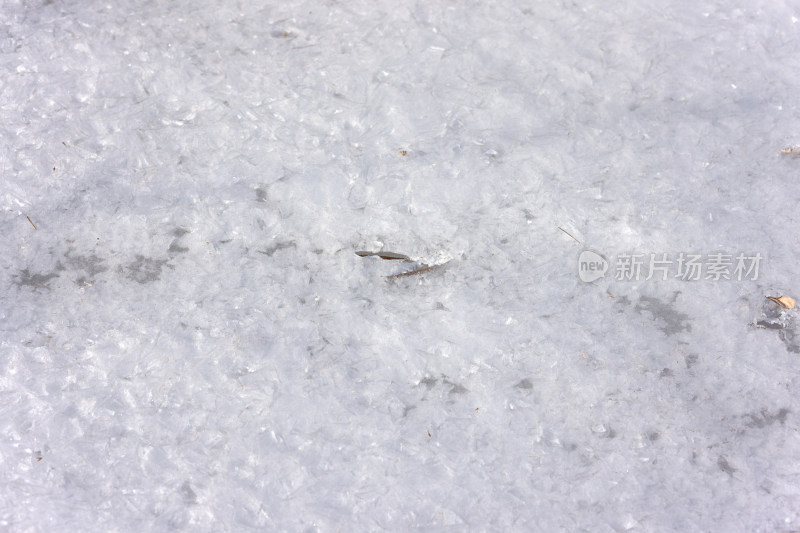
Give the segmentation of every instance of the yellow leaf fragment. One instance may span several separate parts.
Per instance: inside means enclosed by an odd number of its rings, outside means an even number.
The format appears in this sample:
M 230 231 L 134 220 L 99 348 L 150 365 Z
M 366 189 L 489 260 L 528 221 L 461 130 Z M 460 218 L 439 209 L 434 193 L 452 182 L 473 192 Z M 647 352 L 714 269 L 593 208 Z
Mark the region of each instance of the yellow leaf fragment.
M 784 296 L 776 297 L 767 296 L 767 300 L 768 299 L 779 305 L 785 309 L 790 309 L 794 308 L 796 303 L 794 299 L 788 296 Z

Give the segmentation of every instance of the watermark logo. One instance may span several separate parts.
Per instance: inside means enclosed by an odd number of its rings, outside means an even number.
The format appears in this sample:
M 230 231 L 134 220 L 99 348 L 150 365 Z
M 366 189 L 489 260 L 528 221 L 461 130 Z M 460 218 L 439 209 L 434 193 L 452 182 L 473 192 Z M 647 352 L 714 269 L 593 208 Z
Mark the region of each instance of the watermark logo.
M 704 254 L 682 253 L 671 256 L 665 253 L 655 254 L 622 253 L 618 255 L 614 264 L 614 279 L 618 281 L 665 281 L 669 279 L 676 279 L 684 281 L 757 280 L 763 256 L 759 253 L 751 254 L 740 253 L 736 255 L 722 253 Z M 591 282 L 605 276 L 611 264 L 602 255 L 590 250 L 585 250 L 580 254 L 578 262 L 579 278 L 585 282 Z
M 585 250 L 580 254 L 579 261 L 579 276 L 582 282 L 591 282 L 603 277 L 609 268 L 609 264 L 604 257 L 593 251 L 589 250 Z

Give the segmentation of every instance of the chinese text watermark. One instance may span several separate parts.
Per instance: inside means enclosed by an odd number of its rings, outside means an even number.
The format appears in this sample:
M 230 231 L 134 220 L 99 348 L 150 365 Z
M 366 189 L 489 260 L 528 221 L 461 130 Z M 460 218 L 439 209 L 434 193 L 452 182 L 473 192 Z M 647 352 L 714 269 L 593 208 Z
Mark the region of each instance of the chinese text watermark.
M 580 254 L 578 262 L 580 280 L 590 282 L 605 276 L 612 266 L 614 279 L 618 281 L 665 281 L 672 279 L 684 281 L 757 280 L 763 256 L 759 253 L 751 254 L 740 253 L 736 254 L 716 253 L 709 254 L 679 253 L 670 255 L 666 253 L 624 253 L 617 255 L 614 262 L 610 262 L 600 254 L 591 250 L 585 250 Z

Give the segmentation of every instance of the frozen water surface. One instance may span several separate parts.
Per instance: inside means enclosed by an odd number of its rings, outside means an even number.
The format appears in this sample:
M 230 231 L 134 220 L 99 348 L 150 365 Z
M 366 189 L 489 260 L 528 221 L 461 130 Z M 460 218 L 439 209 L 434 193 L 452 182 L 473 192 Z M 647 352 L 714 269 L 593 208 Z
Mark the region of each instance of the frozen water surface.
M 800 143 L 799 7 L 788 1 L 530 2 L 286 2 L 81 2 L 5 0 L 0 11 L 0 528 L 7 531 L 655 531 L 783 532 L 800 530 L 800 328 L 797 309 L 782 309 L 764 297 L 797 296 L 799 158 L 780 151 Z M 758 270 L 740 279 L 683 279 L 672 266 L 666 278 L 622 271 L 619 257 L 652 255 L 674 261 L 682 254 L 714 255 L 761 257 Z M 578 257 L 588 249 L 608 265 L 606 274 L 589 283 L 579 277 Z

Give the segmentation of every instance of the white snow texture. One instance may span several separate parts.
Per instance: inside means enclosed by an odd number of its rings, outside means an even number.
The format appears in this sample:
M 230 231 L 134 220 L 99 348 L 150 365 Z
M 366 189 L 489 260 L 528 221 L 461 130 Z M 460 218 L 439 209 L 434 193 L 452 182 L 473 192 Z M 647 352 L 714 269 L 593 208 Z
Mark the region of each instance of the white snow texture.
M 800 6 L 787 0 L 346 1 L 293 2 L 0 0 L 0 530 L 13 532 L 272 531 L 796 532 L 800 530 L 800 320 L 795 309 L 782 309 L 764 297 L 798 296 L 800 157 L 780 152 L 800 142 Z M 621 254 L 761 254 L 760 270 L 743 279 L 617 277 L 613 258 Z M 578 258 L 585 249 L 612 262 L 608 272 L 590 283 L 580 280 Z M 356 251 L 401 253 L 414 261 L 386 260 Z

